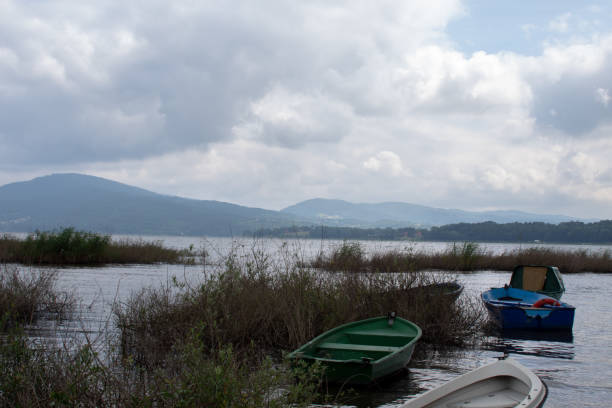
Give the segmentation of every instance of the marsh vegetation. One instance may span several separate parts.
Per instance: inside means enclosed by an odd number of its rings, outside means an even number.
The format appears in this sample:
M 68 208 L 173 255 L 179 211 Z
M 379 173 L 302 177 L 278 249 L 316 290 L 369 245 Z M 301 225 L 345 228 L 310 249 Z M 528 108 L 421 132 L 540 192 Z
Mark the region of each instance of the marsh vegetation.
M 482 268 L 508 270 L 518 263 L 556 264 L 565 272 L 585 270 L 609 270 L 610 255 L 605 252 L 597 255 L 540 248 L 510 251 L 495 256 L 475 243 L 454 244 L 439 252 L 427 252 L 410 249 L 368 253 L 358 242 L 345 242 L 306 260 L 299 251 L 284 245 L 274 255 L 254 242 L 251 246 L 233 247 L 213 264 L 202 265 L 202 274 L 196 282 L 172 278 L 165 283 L 145 288 L 115 302 L 106 327 L 97 334 L 65 333 L 46 340 L 30 337 L 27 332 L 41 319 L 60 321 L 79 307 L 72 294 L 56 289 L 57 270 L 4 265 L 0 275 L 0 311 L 3 317 L 0 338 L 0 406 L 129 406 L 144 407 L 203 406 L 246 407 L 306 406 L 313 402 L 339 402 L 342 396 L 323 387 L 321 367 L 292 367 L 284 360 L 284 355 L 322 332 L 344 323 L 397 311 L 398 315 L 414 322 L 422 328 L 423 336 L 419 344 L 428 348 L 467 347 L 477 342 L 485 327 L 484 314 L 479 301 L 464 294 L 455 301 L 438 301 L 425 291 L 411 289 L 455 281 L 458 273 Z M 48 236 L 33 236 L 30 242 L 49 242 Z M 78 242 L 86 237 L 76 234 Z
M 76 335 L 66 344 L 67 335 L 63 334 L 59 343 L 35 341 L 24 330 L 34 322 L 26 318 L 20 324 L 4 327 L 0 342 L 0 406 L 210 406 L 243 407 L 305 406 L 314 401 L 338 401 L 338 394 L 328 395 L 321 383 L 321 367 L 291 367 L 284 359 L 284 354 L 324 331 L 346 322 L 384 314 L 391 310 L 421 326 L 424 332 L 423 341 L 435 347 L 464 344 L 477 334 L 481 324 L 479 306 L 468 299 L 447 303 L 443 302 L 431 303 L 429 299 L 416 293 L 406 296 L 403 289 L 448 279 L 444 276 L 418 273 L 394 274 L 338 274 L 311 270 L 297 254 L 286 248 L 274 256 L 254 246 L 240 249 L 233 249 L 215 266 L 208 265 L 197 285 L 173 278 L 167 284 L 146 288 L 115 304 L 109 330 L 94 337 Z M 27 269 L 16 272 L 11 292 L 27 283 Z M 51 283 L 57 275 L 51 274 L 47 277 Z
M 319 253 L 308 265 L 312 267 L 330 271 L 351 272 L 396 272 L 438 270 L 461 272 L 484 270 L 510 271 L 517 265 L 555 265 L 564 273 L 592 272 L 603 273 L 612 272 L 612 251 L 608 250 L 595 252 L 588 249 L 563 249 L 547 247 L 532 247 L 509 249 L 499 253 L 495 253 L 484 246 L 473 242 L 451 243 L 442 251 L 427 251 L 408 245 L 403 249 L 394 249 L 374 252 L 369 255 L 358 241 L 345 241 L 328 251 Z
M 190 262 L 194 255 L 193 250 L 178 250 L 164 247 L 162 241 L 147 241 L 140 239 L 125 239 L 113 241 L 110 235 L 88 232 L 78 231 L 72 228 L 65 228 L 57 231 L 39 231 L 30 234 L 24 239 L 20 239 L 13 235 L 7 234 L 0 236 L 0 262 L 7 263 L 18 263 L 28 265 L 98 265 L 116 263 L 120 264 L 133 263 L 175 263 Z

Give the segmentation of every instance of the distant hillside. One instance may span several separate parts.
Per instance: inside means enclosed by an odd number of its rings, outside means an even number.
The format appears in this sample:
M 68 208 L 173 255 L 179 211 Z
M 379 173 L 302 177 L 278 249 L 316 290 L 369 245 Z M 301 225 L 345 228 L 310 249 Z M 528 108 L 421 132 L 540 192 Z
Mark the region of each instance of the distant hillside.
M 516 211 L 473 212 L 435 208 L 406 203 L 390 202 L 374 204 L 356 204 L 338 200 L 315 199 L 302 202 L 281 211 L 274 211 L 209 200 L 196 200 L 164 195 L 98 177 L 78 174 L 55 174 L 23 182 L 13 183 L 0 187 L 0 231 L 15 232 L 30 232 L 36 230 L 51 230 L 64 227 L 73 227 L 80 230 L 117 234 L 239 236 L 249 231 L 289 227 L 316 226 L 358 227 L 362 228 L 387 227 L 395 228 L 440 226 L 450 224 L 492 221 L 498 223 L 523 222 L 543 222 L 556 224 L 575 219 L 563 216 L 530 214 Z
M 412 226 L 417 227 L 428 227 L 459 223 L 477 223 L 489 221 L 500 223 L 523 222 L 542 222 L 554 224 L 571 221 L 580 221 L 576 218 L 560 215 L 533 214 L 519 211 L 493 211 L 475 212 L 452 209 L 442 209 L 413 204 L 397 202 L 367 203 L 351 203 L 343 200 L 321 199 L 311 199 L 280 210 L 285 213 L 312 219 L 318 219 L 321 224 L 340 226 L 363 227 L 390 227 L 395 228 Z
M 71 226 L 81 230 L 109 233 L 229 236 L 242 234 L 245 229 L 253 230 L 258 228 L 301 224 L 299 218 L 290 214 L 214 201 L 189 199 L 159 194 L 102 178 L 77 174 L 55 174 L 23 182 L 13 183 L 0 187 L 0 231 L 18 232 L 22 231 L 47 230 Z

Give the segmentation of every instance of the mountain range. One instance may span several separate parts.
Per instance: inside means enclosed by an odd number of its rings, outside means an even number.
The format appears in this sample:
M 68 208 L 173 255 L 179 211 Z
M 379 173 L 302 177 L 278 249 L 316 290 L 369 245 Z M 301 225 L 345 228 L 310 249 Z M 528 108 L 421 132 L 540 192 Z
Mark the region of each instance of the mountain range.
M 427 227 L 462 222 L 473 222 L 493 221 L 499 223 L 540 221 L 554 224 L 577 219 L 568 216 L 531 214 L 517 211 L 501 211 L 475 212 L 435 208 L 400 202 L 389 202 L 373 204 L 356 204 L 341 200 L 319 199 L 307 200 L 278 211 L 243 206 L 219 201 L 191 199 L 161 194 L 94 176 L 79 174 L 53 174 L 28 181 L 12 183 L 0 187 L 0 231 L 15 232 L 30 232 L 36 230 L 51 230 L 69 226 L 81 230 L 117 234 L 238 236 L 247 231 L 296 225 L 327 225 L 361 227 L 397 227 L 416 226 Z
M 286 208 L 280 211 L 305 218 L 318 220 L 318 224 L 363 227 L 390 227 L 397 228 L 410 226 L 417 227 L 425 227 L 438 226 L 459 223 L 477 223 L 491 221 L 498 223 L 525 222 L 542 222 L 554 224 L 570 221 L 584 221 L 569 216 L 559 215 L 536 214 L 519 211 L 506 210 L 494 211 L 467 211 L 456 209 L 445 209 L 407 203 L 397 202 L 367 203 L 352 203 L 342 200 L 320 199 L 311 199 Z

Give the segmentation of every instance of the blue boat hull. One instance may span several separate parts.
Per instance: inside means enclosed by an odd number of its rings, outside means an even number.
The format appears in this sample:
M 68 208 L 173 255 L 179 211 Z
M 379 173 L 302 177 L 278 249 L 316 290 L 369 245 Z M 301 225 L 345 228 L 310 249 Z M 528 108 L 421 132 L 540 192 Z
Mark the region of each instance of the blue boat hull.
M 481 294 L 483 301 L 490 315 L 499 326 L 504 329 L 554 330 L 571 330 L 573 326 L 575 308 L 567 303 L 563 303 L 559 306 L 553 306 L 533 307 L 533 304 L 539 300 L 549 298 L 546 296 L 533 292 L 510 288 L 495 288 Z

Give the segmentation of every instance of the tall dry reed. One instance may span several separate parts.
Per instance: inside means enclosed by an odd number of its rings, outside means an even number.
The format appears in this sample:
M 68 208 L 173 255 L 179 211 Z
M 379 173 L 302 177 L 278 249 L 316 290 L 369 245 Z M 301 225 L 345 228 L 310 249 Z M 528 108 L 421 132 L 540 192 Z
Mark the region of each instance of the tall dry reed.
M 496 270 L 510 271 L 517 265 L 553 265 L 559 267 L 562 273 L 592 272 L 601 273 L 612 273 L 612 250 L 597 251 L 579 248 L 575 249 L 567 249 L 544 247 L 517 248 L 498 253 L 488 250 L 483 244 L 466 242 L 449 244 L 445 249 L 438 251 L 418 250 L 410 246 L 401 250 L 397 249 L 376 252 L 368 255 L 359 243 L 344 243 L 326 253 L 322 252 L 307 264 L 312 267 L 332 271 L 357 272 L 390 272 L 436 270 L 457 271 Z
M 201 340 L 206 347 L 212 350 L 220 344 L 231 344 L 236 353 L 249 354 L 252 346 L 266 354 L 292 350 L 319 334 L 343 323 L 387 314 L 390 310 L 420 325 L 424 331 L 423 341 L 438 345 L 462 344 L 479 330 L 481 315 L 480 304 L 464 297 L 456 302 L 431 297 L 427 292 L 408 290 L 415 287 L 445 282 L 451 279 L 445 275 L 417 273 L 383 274 L 331 274 L 304 268 L 292 256 L 271 258 L 266 252 L 254 250 L 244 258 L 235 252 L 229 253 L 219 269 L 209 273 L 197 287 L 182 286 L 150 288 L 135 294 L 115 310 L 116 322 L 121 331 L 123 351 L 143 364 L 150 364 L 153 368 L 161 357 L 194 326 L 201 326 Z

